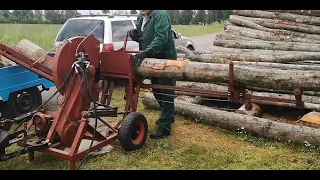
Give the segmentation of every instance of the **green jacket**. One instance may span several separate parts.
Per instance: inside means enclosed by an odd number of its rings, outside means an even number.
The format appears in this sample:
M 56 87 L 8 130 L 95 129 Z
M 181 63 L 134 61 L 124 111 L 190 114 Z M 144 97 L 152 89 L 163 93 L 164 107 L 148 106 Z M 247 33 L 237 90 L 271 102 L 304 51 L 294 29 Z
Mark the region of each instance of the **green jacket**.
M 169 16 L 165 10 L 150 10 L 148 14 L 148 18 L 143 30 L 141 33 L 142 19 L 143 21 L 142 13 L 138 14 L 136 26 L 140 36 L 139 47 L 140 50 L 149 51 L 152 55 L 153 58 L 166 59 L 177 59 L 177 54 L 174 41 L 173 34 L 171 27 L 171 21 Z

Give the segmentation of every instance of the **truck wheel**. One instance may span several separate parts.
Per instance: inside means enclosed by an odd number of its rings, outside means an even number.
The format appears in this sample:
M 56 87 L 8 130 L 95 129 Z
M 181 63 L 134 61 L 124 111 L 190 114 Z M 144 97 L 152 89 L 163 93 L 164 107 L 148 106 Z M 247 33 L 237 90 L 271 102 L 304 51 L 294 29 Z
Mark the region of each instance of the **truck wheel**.
M 122 147 L 127 151 L 132 151 L 137 149 L 144 145 L 147 136 L 148 130 L 148 126 L 146 118 L 140 113 L 136 112 L 132 112 L 126 116 L 123 120 L 119 129 L 118 136 L 118 140 L 119 140 Z
M 31 87 L 33 88 L 30 88 L 11 93 L 7 102 L 5 102 L 3 109 L 3 116 L 6 118 L 14 118 L 21 115 L 29 112 L 34 110 L 39 106 L 40 106 L 42 102 L 42 98 L 40 90 L 36 87 Z

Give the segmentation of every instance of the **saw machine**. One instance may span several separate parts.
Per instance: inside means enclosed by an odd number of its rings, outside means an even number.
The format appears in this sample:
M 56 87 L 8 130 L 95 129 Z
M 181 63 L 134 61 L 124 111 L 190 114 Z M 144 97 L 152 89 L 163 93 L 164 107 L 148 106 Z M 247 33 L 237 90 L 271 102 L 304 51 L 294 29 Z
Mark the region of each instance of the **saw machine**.
M 134 75 L 131 54 L 125 51 L 121 52 L 105 52 L 99 53 L 99 47 L 100 43 L 94 36 L 80 36 L 69 39 L 57 49 L 53 57 L 46 55 L 45 61 L 37 62 L 24 56 L 23 54 L 7 46 L 0 44 L 0 54 L 17 63 L 27 68 L 45 78 L 54 82 L 57 88 L 57 92 L 52 97 L 58 92 L 64 97 L 63 102 L 59 108 L 55 111 L 47 111 L 42 108 L 42 105 L 34 111 L 11 120 L 3 118 L 0 122 L 0 160 L 3 161 L 25 154 L 29 154 L 29 162 L 34 161 L 34 151 L 38 151 L 68 160 L 70 164 L 70 169 L 76 169 L 76 161 L 81 158 L 85 157 L 89 152 L 95 151 L 107 145 L 114 140 L 118 139 L 125 150 L 135 150 L 141 147 L 145 143 L 148 130 L 148 126 L 146 118 L 140 113 L 136 112 L 139 90 L 140 79 Z M 113 82 L 128 86 L 125 96 L 126 100 L 124 111 L 119 111 L 117 107 L 110 106 L 111 94 Z M 110 130 L 106 136 L 96 131 L 98 122 L 103 124 Z M 6 148 L 16 143 L 23 148 L 12 153 L 6 153 Z M 88 139 L 92 141 L 90 147 L 80 150 L 79 147 L 83 139 Z M 102 117 L 116 117 L 122 115 L 121 119 L 115 124 L 111 124 Z M 23 128 L 16 127 L 14 131 L 10 131 L 11 126 L 17 121 L 22 121 Z M 101 89 L 99 85 L 100 80 L 104 81 L 101 100 L 102 101 L 98 102 L 99 96 Z M 94 119 L 93 127 L 89 125 L 89 119 Z

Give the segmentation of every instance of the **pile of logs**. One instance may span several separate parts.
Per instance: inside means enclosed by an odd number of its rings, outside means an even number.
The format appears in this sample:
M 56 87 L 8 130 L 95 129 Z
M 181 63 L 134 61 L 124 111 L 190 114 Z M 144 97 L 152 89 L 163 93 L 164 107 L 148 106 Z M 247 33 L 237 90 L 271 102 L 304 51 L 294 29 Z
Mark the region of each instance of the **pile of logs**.
M 304 106 L 299 107 L 294 103 L 273 102 L 260 100 L 252 101 L 252 109 L 248 110 L 242 106 L 234 112 L 228 112 L 210 108 L 199 104 L 203 101 L 186 101 L 175 99 L 176 112 L 188 115 L 206 123 L 222 126 L 234 130 L 243 128 L 252 133 L 274 138 L 301 143 L 309 142 L 315 145 L 320 145 L 318 141 L 319 125 L 307 126 L 302 126 L 298 116 L 295 122 L 285 123 L 263 118 L 263 110 L 259 105 L 270 105 L 290 107 L 289 112 L 305 109 L 309 112 L 313 110 L 320 110 L 320 67 L 316 64 L 309 64 L 305 62 L 315 62 L 320 60 L 320 10 L 314 10 L 233 10 L 233 13 L 226 22 L 223 31 L 217 35 L 213 43 L 212 52 L 191 51 L 181 46 L 177 49 L 179 53 L 185 54 L 186 61 L 177 62 L 148 59 L 137 69 L 137 73 L 143 75 L 164 76 L 178 79 L 177 86 L 205 89 L 228 92 L 229 66 L 230 61 L 234 64 L 234 79 L 237 84 L 245 86 L 247 91 L 257 96 L 279 98 L 295 100 L 294 91 L 298 89 L 303 92 L 302 99 Z M 148 107 L 159 108 L 151 94 L 146 94 L 142 102 Z M 202 95 L 192 94 L 197 97 L 210 98 Z M 177 95 L 182 93 L 177 91 Z M 217 96 L 212 98 L 221 98 Z

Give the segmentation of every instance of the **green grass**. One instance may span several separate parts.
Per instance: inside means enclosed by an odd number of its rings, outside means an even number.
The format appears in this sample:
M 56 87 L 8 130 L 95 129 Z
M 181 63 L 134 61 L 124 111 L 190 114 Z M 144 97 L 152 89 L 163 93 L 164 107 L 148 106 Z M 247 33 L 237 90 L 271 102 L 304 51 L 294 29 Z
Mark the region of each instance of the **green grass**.
M 35 43 L 41 47 L 46 50 L 50 50 L 53 46 L 54 40 L 58 32 L 62 25 L 58 25 L 36 24 L 0 24 L 0 42 L 7 45 L 16 44 L 21 40 L 25 38 Z M 214 25 L 198 26 L 178 25 L 173 27 L 176 31 L 181 33 L 181 35 L 188 36 L 196 36 L 206 34 L 214 33 L 218 32 L 222 30 L 223 26 L 222 24 L 212 24 Z
M 109 153 L 88 158 L 87 162 L 83 165 L 82 169 L 102 169 L 104 170 L 113 169 L 209 169 L 217 170 L 224 169 L 239 170 L 272 169 L 281 170 L 286 169 L 293 170 L 320 169 L 319 149 L 312 147 L 306 147 L 299 145 L 290 144 L 253 136 L 249 134 L 243 134 L 223 129 L 202 124 L 194 120 L 180 115 L 176 115 L 176 120 L 173 126 L 172 134 L 169 138 L 161 140 L 152 140 L 148 138 L 145 145 L 139 150 L 132 152 L 128 152 L 124 151 L 118 141 L 112 142 L 113 150 Z M 47 50 L 52 48 L 54 38 L 61 25 L 2 25 L 0 27 L 0 42 L 6 44 L 14 44 L 24 38 L 29 39 Z M 0 163 L 0 169 L 4 170 L 23 169 L 68 169 L 68 162 L 42 153 L 35 153 L 35 162 L 32 164 L 26 164 L 27 156 L 25 155 Z M 154 123 L 159 115 L 159 111 L 146 108 L 139 99 L 138 111 L 145 115 L 148 120 L 149 128 L 149 133 L 156 129 Z M 123 90 L 115 90 L 112 104 L 119 107 L 122 111 L 124 101 L 123 98 Z M 184 36 L 183 32 L 192 34 L 191 28 L 194 31 L 195 26 L 185 26 L 185 28 L 179 30 Z M 197 26 L 202 33 L 211 31 L 203 27 Z M 13 146 L 8 149 L 9 151 L 16 150 L 18 146 Z
M 210 34 L 219 32 L 223 30 L 223 23 L 219 24 L 220 23 L 215 23 L 211 25 L 174 25 L 173 28 L 176 31 L 180 33 L 184 36 L 197 36 L 206 34 Z
M 96 170 L 108 170 L 112 169 L 117 170 L 125 169 L 134 170 L 153 170 L 157 169 L 162 170 L 177 170 L 181 169 L 192 170 L 288 170 L 295 170 L 320 169 L 320 158 L 318 149 L 309 147 L 280 142 L 250 135 L 226 130 L 218 127 L 214 127 L 199 123 L 192 119 L 180 115 L 176 115 L 176 120 L 173 126 L 172 134 L 169 138 L 160 140 L 152 140 L 148 138 L 145 144 L 141 149 L 131 152 L 127 152 L 123 150 L 119 142 L 115 141 L 111 144 L 114 148 L 111 152 L 93 157 L 89 157 L 81 169 Z M 26 164 L 27 156 L 22 156 L 0 163 L 0 169 L 6 170 L 21 169 L 51 170 L 54 169 L 68 169 L 68 162 L 42 153 L 36 153 L 34 164 Z M 155 129 L 155 121 L 159 115 L 159 111 L 147 108 L 142 104 L 140 99 L 138 106 L 138 111 L 145 115 L 148 120 L 149 128 L 149 133 Z M 123 107 L 123 89 L 119 89 L 114 92 L 111 105 Z M 9 149 L 11 151 L 19 147 L 14 146 Z

